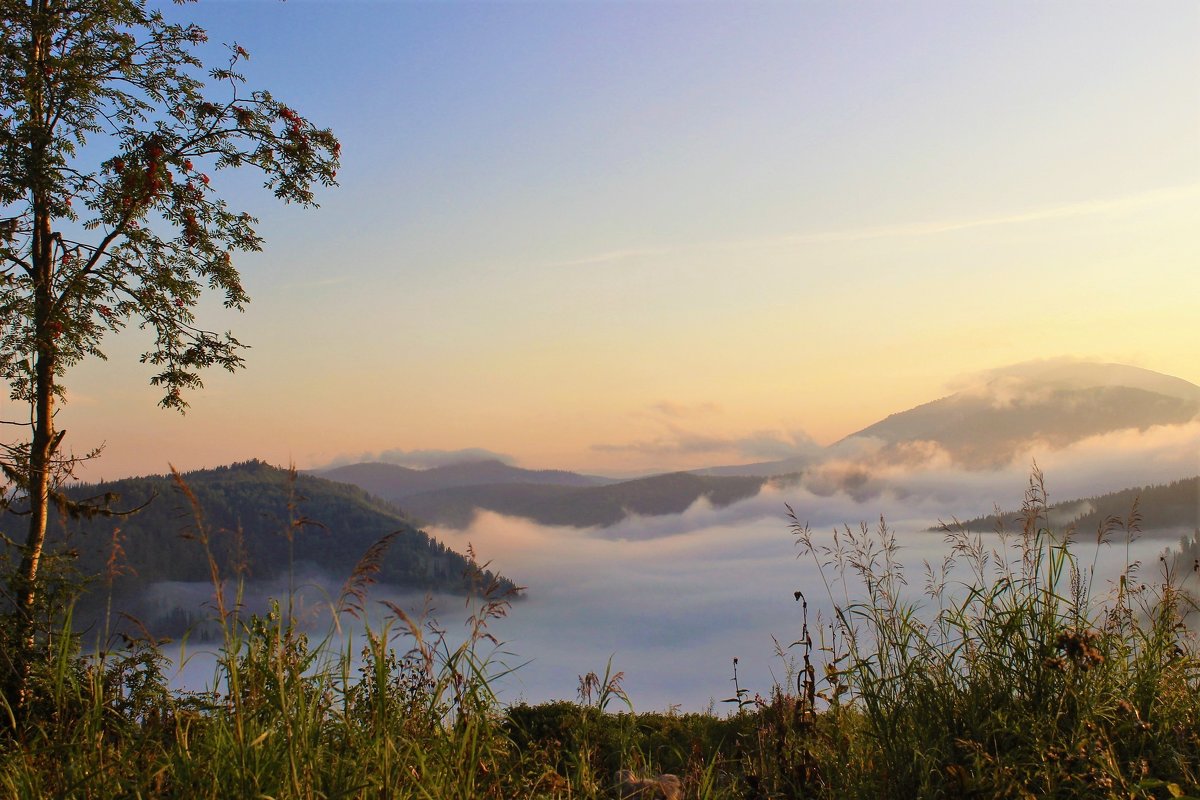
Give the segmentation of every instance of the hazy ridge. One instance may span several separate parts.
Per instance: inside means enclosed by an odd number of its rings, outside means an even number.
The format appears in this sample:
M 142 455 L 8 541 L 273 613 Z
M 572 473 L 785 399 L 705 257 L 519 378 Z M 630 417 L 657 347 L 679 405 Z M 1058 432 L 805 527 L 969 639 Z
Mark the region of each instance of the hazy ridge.
M 419 471 L 392 464 L 364 463 L 317 472 L 327 478 L 348 481 L 398 504 L 405 512 L 428 523 L 460 528 L 469 525 L 476 510 L 492 511 L 549 525 L 607 528 L 629 517 L 676 515 L 703 498 L 717 508 L 751 497 L 771 480 L 803 481 L 822 491 L 844 491 L 863 499 L 880 490 L 880 481 L 870 478 L 884 468 L 910 468 L 944 458 L 954 469 L 967 473 L 1005 468 L 1033 454 L 1057 451 L 1092 437 L 1120 431 L 1186 424 L 1200 416 L 1200 387 L 1174 377 L 1128 365 L 1054 360 L 1016 365 L 988 372 L 981 380 L 950 395 L 890 415 L 824 448 L 813 447 L 794 457 L 767 462 L 709 467 L 624 481 L 557 470 L 524 470 L 496 461 L 477 461 Z

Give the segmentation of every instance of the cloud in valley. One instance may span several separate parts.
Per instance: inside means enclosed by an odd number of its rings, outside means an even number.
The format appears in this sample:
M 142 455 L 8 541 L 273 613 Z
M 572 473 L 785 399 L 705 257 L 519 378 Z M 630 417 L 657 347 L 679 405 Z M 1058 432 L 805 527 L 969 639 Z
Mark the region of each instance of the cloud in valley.
M 884 447 L 876 440 L 849 441 L 837 454 L 806 467 L 798 479 L 769 481 L 755 497 L 719 508 L 702 498 L 683 514 L 657 517 L 630 516 L 616 525 L 593 530 L 592 535 L 608 539 L 641 540 L 682 535 L 707 527 L 740 525 L 771 519 L 782 522 L 785 502 L 791 505 L 801 519 L 822 526 L 877 520 L 881 514 L 899 522 L 925 526 L 955 517 L 963 519 L 989 513 L 997 503 L 1007 510 L 1018 510 L 1034 463 L 1043 471 L 1052 500 L 1069 500 L 1143 485 L 1162 484 L 1200 473 L 1200 420 L 1185 424 L 1156 426 L 1143 430 L 1123 430 L 1081 440 L 1064 448 L 1052 448 L 1035 442 L 1022 449 L 1007 466 L 986 470 L 963 470 L 945 450 L 933 442 L 913 442 L 901 447 Z
M 962 470 L 946 451 L 933 442 L 908 443 L 905 448 L 881 448 L 871 441 L 855 443 L 860 452 L 833 457 L 806 470 L 800 486 L 822 500 L 844 495 L 861 504 L 900 502 L 903 506 L 944 504 L 942 515 L 974 515 L 989 512 L 995 502 L 1011 510 L 1017 508 L 1034 463 L 1044 472 L 1052 498 L 1067 499 L 1104 493 L 1142 485 L 1160 484 L 1200 474 L 1200 419 L 1185 424 L 1152 426 L 1144 430 L 1128 429 L 1085 438 L 1062 448 L 1035 441 L 1025 444 L 1006 466 L 987 470 Z
M 783 680 L 788 665 L 775 654 L 776 640 L 785 647 L 798 637 L 801 619 L 792 592 L 803 591 L 809 603 L 813 631 L 830 618 L 833 600 L 818 567 L 812 558 L 800 556 L 784 507 L 789 504 L 819 542 L 830 542 L 833 529 L 865 522 L 873 531 L 882 515 L 897 536 L 914 600 L 920 597 L 923 561 L 940 564 L 948 549 L 941 535 L 926 530 L 940 521 L 989 513 L 996 504 L 1007 510 L 1018 510 L 1029 478 L 1030 460 L 994 470 L 961 471 L 937 448 L 925 448 L 921 460 L 878 462 L 869 450 L 823 464 L 790 483 L 770 482 L 757 496 L 720 509 L 701 499 L 681 515 L 631 518 L 609 528 L 591 529 L 545 526 L 484 511 L 465 530 L 435 529 L 430 531 L 455 549 L 471 544 L 480 555 L 527 587 L 527 596 L 495 630 L 520 661 L 533 660 L 505 683 L 506 696 L 535 700 L 573 697 L 578 675 L 603 668 L 608 659 L 627 675 L 625 685 L 638 709 L 663 708 L 674 702 L 693 710 L 730 695 L 731 659 L 739 657 L 739 679 L 751 692 L 768 692 L 774 680 Z M 1053 502 L 1143 483 L 1167 482 L 1199 471 L 1200 423 L 1098 436 L 1059 451 L 1037 455 Z M 1102 595 L 1125 559 L 1124 546 L 1098 550 L 1097 592 Z M 1173 540 L 1147 535 L 1131 545 L 1132 558 L 1148 562 Z M 1081 562 L 1092 564 L 1091 543 L 1079 543 Z M 832 591 L 842 601 L 840 585 L 833 581 Z M 850 581 L 851 597 L 862 590 Z M 1081 504 L 1060 512 L 1085 511 Z
M 740 685 L 765 695 L 776 681 L 787 680 L 789 644 L 799 638 L 801 618 L 793 593 L 801 590 L 809 603 L 809 623 L 816 639 L 831 616 L 834 599 L 861 598 L 861 588 L 849 580 L 844 596 L 836 575 L 799 552 L 784 506 L 788 503 L 819 543 L 830 543 L 833 529 L 865 523 L 873 531 L 882 515 L 896 535 L 914 601 L 920 599 L 923 561 L 939 564 L 948 551 L 942 535 L 926 531 L 940 520 L 963 519 L 990 512 L 996 504 L 1007 510 L 1019 509 L 1033 456 L 1044 470 L 1052 502 L 1143 483 L 1165 482 L 1199 472 L 1200 423 L 1102 435 L 1053 452 L 1026 451 L 1022 460 L 1000 469 L 962 471 L 937 446 L 916 447 L 903 458 L 883 459 L 870 441 L 810 469 L 797 480 L 770 482 L 754 497 L 719 509 L 702 498 L 680 515 L 629 518 L 610 528 L 584 529 L 543 525 L 484 511 L 465 529 L 430 527 L 429 533 L 459 552 L 470 547 L 492 567 L 526 587 L 526 596 L 490 628 L 503 644 L 501 659 L 509 666 L 525 665 L 496 684 L 505 702 L 574 698 L 579 676 L 611 666 L 625 673 L 624 685 L 638 710 L 664 709 L 676 703 L 686 710 L 702 710 L 714 699 L 718 711 L 732 710 L 718 701 L 731 695 L 731 661 L 737 656 Z M 462 597 L 432 597 L 433 613 L 449 637 L 462 636 L 466 611 Z M 1125 556 L 1125 547 L 1109 547 L 1095 553 L 1102 572 L 1095 581 L 1101 595 Z M 1149 563 L 1172 540 L 1147 536 L 1131 545 L 1132 557 Z M 425 606 L 426 597 L 375 587 L 372 598 L 395 600 L 415 614 Z M 1090 565 L 1094 554 L 1082 549 L 1080 561 Z M 402 637 L 394 645 L 402 651 L 410 645 Z M 784 648 L 785 658 L 776 655 L 776 641 Z

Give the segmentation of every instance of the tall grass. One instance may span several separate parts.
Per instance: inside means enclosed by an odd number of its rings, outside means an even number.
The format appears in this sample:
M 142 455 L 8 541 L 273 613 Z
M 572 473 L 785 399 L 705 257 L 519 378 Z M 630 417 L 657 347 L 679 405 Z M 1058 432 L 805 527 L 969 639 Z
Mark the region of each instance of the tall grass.
M 1051 531 L 1047 523 L 1049 504 L 1041 474 L 1034 469 L 1016 534 L 1001 532 L 995 550 L 957 525 L 945 526 L 950 555 L 937 569 L 927 564 L 923 591 L 909 590 L 894 534 L 881 519 L 878 529 L 844 529 L 823 545 L 794 517 L 791 525 L 803 555 L 818 561 L 834 611 L 827 689 L 847 695 L 847 701 L 834 701 L 827 715 L 848 716 L 861 730 L 845 753 L 856 767 L 839 776 L 841 797 L 1162 797 L 1200 794 L 1200 659 L 1184 620 L 1196 607 L 1181 590 L 1181 575 L 1173 575 L 1164 560 L 1158 573 L 1130 562 L 1106 593 L 1097 595 L 1095 564 L 1081 564 L 1072 549 L 1077 533 Z M 1136 503 L 1126 519 L 1109 518 L 1095 533 L 1098 548 L 1139 534 Z
M 959 797 L 1154 798 L 1200 796 L 1200 657 L 1184 623 L 1195 606 L 1183 590 L 1197 581 L 1192 572 L 1132 564 L 1109 586 L 1075 556 L 1077 534 L 1049 530 L 1045 487 L 1034 473 L 1018 529 L 990 540 L 947 525 L 948 560 L 926 568 L 921 587 L 909 587 L 895 534 L 885 525 L 843 529 L 822 540 L 795 518 L 792 527 L 802 555 L 817 562 L 833 617 L 809 619 L 809 597 L 795 593 L 801 614 L 788 674 L 760 696 L 737 682 L 729 714 L 635 713 L 614 666 L 581 677 L 577 701 L 503 706 L 493 688 L 511 667 L 490 626 L 510 608 L 497 585 L 477 585 L 465 637 L 451 637 L 433 621 L 389 604 L 381 621 L 368 619 L 368 591 L 387 548 L 387 537 L 366 553 L 332 605 L 337 621 L 351 621 L 364 632 L 356 640 L 332 630 L 315 640 L 298 626 L 287 603 L 250 615 L 240 606 L 239 577 L 220 572 L 199 507 L 193 534 L 209 558 L 220 646 L 211 692 L 171 691 L 159 645 L 150 637 L 113 641 L 84 655 L 65 606 L 42 636 L 34 705 L 0 714 L 0 798 L 542 798 L 615 798 L 617 772 L 678 774 L 687 798 L 955 798 Z M 1136 506 L 1126 520 L 1109 519 L 1095 537 L 1114 546 L 1138 531 Z

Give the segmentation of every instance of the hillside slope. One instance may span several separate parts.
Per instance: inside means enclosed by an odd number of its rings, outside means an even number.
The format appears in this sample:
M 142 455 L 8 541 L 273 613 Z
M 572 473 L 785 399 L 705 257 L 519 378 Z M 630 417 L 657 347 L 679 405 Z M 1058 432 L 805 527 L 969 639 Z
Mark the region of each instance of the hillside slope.
M 1184 424 L 1200 415 L 1200 388 L 1184 380 L 1138 368 L 1115 364 L 1049 362 L 1020 365 L 993 372 L 988 379 L 974 387 L 895 414 L 858 431 L 831 446 L 831 453 L 853 449 L 855 440 L 876 440 L 891 448 L 913 442 L 933 442 L 947 451 L 962 467 L 981 468 L 1003 466 L 1033 444 L 1056 450 L 1085 438 L 1124 429 L 1145 429 L 1152 426 Z
M 378 580 L 405 589 L 459 593 L 469 592 L 468 560 L 417 529 L 396 508 L 355 487 L 288 471 L 254 461 L 184 474 L 183 478 L 201 512 L 209 547 L 222 574 L 230 579 L 240 575 L 249 581 L 273 581 L 292 572 L 324 576 L 335 588 L 349 578 L 368 549 L 385 537 L 390 541 L 379 563 Z M 150 476 L 74 487 L 68 493 L 77 499 L 110 493 L 118 497 L 114 509 L 144 508 L 127 517 L 60 521 L 51 529 L 51 548 L 75 550 L 79 570 L 85 575 L 103 576 L 107 572 L 115 535 L 120 548 L 113 591 L 117 598 L 130 599 L 158 582 L 209 582 L 209 564 L 193 505 L 170 476 Z M 513 586 L 507 579 L 499 578 L 505 589 Z
M 1139 518 L 1138 527 L 1142 532 L 1168 532 L 1174 535 L 1185 535 L 1200 530 L 1200 477 L 1193 476 L 1166 484 L 1131 488 L 1092 497 L 1052 502 L 1051 523 L 1057 527 L 1072 526 L 1081 533 L 1093 533 L 1109 518 L 1129 519 L 1136 499 Z M 961 523 L 967 530 L 975 532 L 990 532 L 996 530 L 1002 518 L 1006 527 L 1011 529 L 1020 516 L 1019 512 L 1011 511 L 977 517 Z

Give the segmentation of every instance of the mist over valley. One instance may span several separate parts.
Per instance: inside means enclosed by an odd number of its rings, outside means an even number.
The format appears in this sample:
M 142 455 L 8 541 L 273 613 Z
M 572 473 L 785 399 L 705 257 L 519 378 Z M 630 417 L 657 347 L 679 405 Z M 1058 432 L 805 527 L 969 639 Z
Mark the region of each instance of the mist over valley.
M 786 508 L 822 538 L 843 527 L 877 529 L 881 516 L 897 538 L 913 591 L 919 594 L 924 564 L 940 565 L 949 551 L 939 524 L 958 520 L 998 550 L 996 507 L 1006 512 L 1011 531 L 1035 464 L 1046 474 L 1054 527 L 1076 530 L 1081 565 L 1096 564 L 1095 582 L 1104 592 L 1129 559 L 1141 562 L 1140 575 L 1158 569 L 1160 554 L 1177 549 L 1200 529 L 1200 426 L 1196 386 L 1143 371 L 1111 365 L 1082 365 L 1038 377 L 994 375 L 980 386 L 890 417 L 803 459 L 717 467 L 624 480 L 553 470 L 527 470 L 495 459 L 471 460 L 419 469 L 381 462 L 346 465 L 299 476 L 257 462 L 183 476 L 205 512 L 229 587 L 241 577 L 246 610 L 263 611 L 269 599 L 292 595 L 296 610 L 316 634 L 327 630 L 346 582 L 372 543 L 399 529 L 380 557 L 366 613 L 382 627 L 385 599 L 457 636 L 470 604 L 461 553 L 475 553 L 506 589 L 521 586 L 508 616 L 494 623 L 499 661 L 520 668 L 497 684 L 506 700 L 571 698 L 580 675 L 601 670 L 611 657 L 637 707 L 701 709 L 728 694 L 731 660 L 739 657 L 741 684 L 763 693 L 787 675 L 800 622 L 794 592 L 804 592 L 813 625 L 828 620 L 833 605 L 814 562 L 798 559 Z M 80 487 L 80 494 L 114 490 L 128 503 L 157 493 L 149 508 L 119 523 L 131 571 L 114 582 L 114 594 L 135 617 L 176 637 L 190 628 L 184 683 L 198 687 L 212 668 L 204 653 L 213 594 L 188 504 L 166 478 Z M 74 534 L 84 566 L 100 567 L 110 542 L 104 520 Z M 1141 530 L 1097 546 L 1094 531 L 1109 516 L 1127 517 L 1141 495 Z M 340 635 L 352 636 L 359 623 L 342 614 Z M 1007 455 L 981 458 L 980 448 Z

